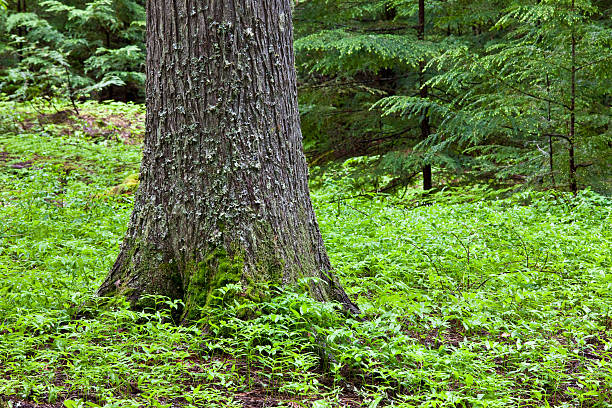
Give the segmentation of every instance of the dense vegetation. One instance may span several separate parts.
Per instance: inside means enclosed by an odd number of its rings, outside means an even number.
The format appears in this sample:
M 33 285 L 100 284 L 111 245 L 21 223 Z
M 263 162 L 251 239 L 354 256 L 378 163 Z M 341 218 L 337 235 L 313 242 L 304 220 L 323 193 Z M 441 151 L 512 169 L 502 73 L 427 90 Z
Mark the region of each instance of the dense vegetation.
M 305 80 L 302 96 L 307 139 L 323 154 L 334 146 L 336 158 L 358 154 L 379 154 L 375 167 L 377 171 L 398 177 L 389 187 L 405 183 L 423 166 L 430 164 L 438 169 L 438 184 L 456 175 L 490 178 L 502 183 L 518 180 L 534 185 L 568 188 L 574 192 L 579 186 L 589 185 L 601 190 L 610 190 L 604 182 L 610 173 L 610 74 L 612 69 L 610 4 L 606 2 L 573 0 L 525 1 L 444 1 L 385 0 L 373 2 L 306 1 L 297 15 L 299 67 Z
M 154 296 L 147 310 L 132 310 L 123 298 L 99 299 L 93 294 L 115 260 L 134 204 L 144 130 L 145 0 L 0 0 L 0 408 L 57 407 L 464 407 L 612 407 L 612 3 L 602 0 L 295 0 L 295 45 L 304 146 L 311 169 L 312 199 L 335 273 L 364 314 L 346 317 L 335 303 L 316 303 L 301 291 L 306 282 L 292 288 L 267 287 L 268 298 L 235 300 L 235 285 L 225 285 L 198 321 L 175 322 L 180 301 Z
M 359 170 L 371 176 L 366 180 L 372 191 L 393 191 L 417 182 L 416 175 L 433 167 L 433 187 L 484 180 L 497 185 L 524 184 L 538 188 L 554 188 L 573 191 L 586 187 L 609 195 L 612 155 L 611 106 L 612 98 L 612 5 L 604 0 L 514 0 L 510 1 L 422 0 L 309 0 L 296 2 L 294 17 L 303 130 L 309 162 L 320 165 L 366 155 L 372 159 L 362 161 Z M 0 18 L 0 91 L 20 101 L 61 96 L 71 100 L 104 99 L 143 101 L 144 72 L 144 0 L 8 0 Z
M 130 213 L 139 160 L 143 110 L 139 105 L 87 102 L 78 105 L 80 115 L 72 113 L 70 104 L 57 101 L 43 112 L 24 104 L 3 101 L 0 134 L 0 317 L 0 399 L 5 406 L 107 407 L 184 406 L 442 407 L 610 407 L 612 399 L 612 200 L 587 189 L 574 196 L 558 192 L 520 192 L 501 199 L 502 192 L 484 187 L 465 187 L 426 196 L 411 188 L 402 195 L 360 194 L 351 175 L 362 162 L 355 160 L 313 178 L 313 198 L 330 256 L 343 283 L 364 312 L 360 319 L 339 316 L 333 305 L 314 302 L 298 290 L 270 288 L 273 297 L 261 302 L 223 302 L 224 290 L 219 291 L 219 304 L 193 325 L 175 325 L 168 310 L 171 300 L 157 298 L 158 310 L 131 311 L 122 300 L 98 300 L 92 295 L 115 258 Z

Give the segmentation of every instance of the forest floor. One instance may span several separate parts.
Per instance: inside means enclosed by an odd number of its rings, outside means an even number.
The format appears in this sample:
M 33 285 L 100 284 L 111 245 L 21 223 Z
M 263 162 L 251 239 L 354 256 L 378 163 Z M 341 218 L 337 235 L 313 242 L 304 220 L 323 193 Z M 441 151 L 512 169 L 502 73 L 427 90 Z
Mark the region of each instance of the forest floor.
M 483 187 L 463 188 L 424 197 L 414 190 L 401 197 L 386 195 L 350 198 L 357 195 L 344 168 L 313 179 L 313 199 L 330 258 L 346 289 L 364 313 L 361 320 L 340 315 L 333 304 L 318 304 L 294 289 L 271 289 L 273 297 L 260 303 L 226 304 L 204 312 L 200 321 L 181 326 L 173 323 L 167 310 L 177 303 L 157 297 L 155 310 L 131 311 L 122 299 L 100 300 L 93 294 L 116 257 L 132 207 L 143 129 L 143 107 L 124 104 L 83 104 L 77 116 L 67 109 L 0 102 L 0 407 L 408 407 L 612 407 L 612 200 L 586 190 L 574 198 L 564 193 L 524 191 L 505 195 Z

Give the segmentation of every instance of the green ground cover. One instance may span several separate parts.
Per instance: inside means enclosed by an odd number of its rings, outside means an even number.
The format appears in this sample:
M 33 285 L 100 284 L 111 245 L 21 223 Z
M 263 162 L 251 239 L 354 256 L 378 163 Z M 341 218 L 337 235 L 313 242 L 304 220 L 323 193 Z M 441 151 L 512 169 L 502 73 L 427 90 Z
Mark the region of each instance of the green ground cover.
M 115 259 L 131 211 L 134 176 L 139 166 L 143 107 L 120 104 L 84 104 L 78 117 L 61 107 L 0 103 L 0 129 L 0 406 L 107 407 L 264 407 L 612 407 L 612 200 L 586 190 L 574 198 L 558 192 L 520 192 L 505 196 L 483 188 L 444 191 L 425 199 L 411 190 L 401 196 L 351 197 L 348 163 L 332 176 L 314 178 L 313 198 L 330 257 L 347 290 L 363 310 L 362 320 L 339 315 L 334 305 L 316 303 L 294 289 L 274 290 L 275 296 L 264 303 L 223 303 L 189 326 L 174 325 L 167 310 L 174 302 L 158 298 L 159 309 L 142 312 L 130 311 L 121 300 L 100 301 L 92 295 Z

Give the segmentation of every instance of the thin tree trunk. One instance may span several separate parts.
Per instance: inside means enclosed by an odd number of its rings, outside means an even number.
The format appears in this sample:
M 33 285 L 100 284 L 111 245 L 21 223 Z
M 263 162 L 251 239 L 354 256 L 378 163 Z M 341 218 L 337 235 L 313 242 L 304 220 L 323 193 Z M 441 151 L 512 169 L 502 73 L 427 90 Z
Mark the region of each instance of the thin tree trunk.
M 65 66 L 66 79 L 67 83 L 67 88 L 69 99 L 73 108 L 74 112 L 76 115 L 80 115 L 80 113 L 76 104 L 76 101 L 74 91 L 71 80 L 71 75 L 69 69 Z
M 550 175 L 553 187 L 556 188 L 556 183 L 554 173 L 554 158 L 553 141 L 552 136 L 548 135 L 549 153 L 549 167 Z M 546 77 L 547 95 L 549 100 L 547 103 L 547 119 L 549 126 L 552 120 L 551 108 L 550 95 L 550 79 L 547 73 Z
M 569 170 L 570 189 L 573 194 L 576 195 L 578 190 L 576 176 L 575 149 L 574 145 L 575 141 L 575 112 L 576 90 L 576 41 L 575 34 L 572 27 L 571 44 L 571 84 L 570 107 L 570 119 L 568 140 Z M 574 0 L 572 0 L 572 12 L 574 9 Z
M 257 299 L 265 295 L 265 285 L 295 284 L 302 277 L 317 278 L 308 285 L 315 299 L 340 301 L 351 312 L 359 313 L 331 272 L 331 268 L 309 197 L 307 167 L 303 153 L 297 101 L 290 0 L 187 0 L 183 2 L 168 0 L 149 0 L 147 4 L 147 104 L 146 133 L 139 187 L 127 234 L 114 266 L 98 291 L 99 295 L 124 294 L 135 304 L 144 294 L 158 294 L 184 299 L 187 314 L 214 302 L 214 290 L 228 283 L 236 283 L 243 288 L 236 295 Z
M 553 188 L 557 189 L 556 188 L 556 183 L 554 173 L 554 158 L 553 141 L 552 136 L 548 136 L 549 152 L 549 170 L 551 178 Z
M 27 10 L 26 4 L 26 0 L 17 0 L 17 12 L 20 13 L 25 13 Z M 26 32 L 22 26 L 17 27 L 18 34 L 21 38 L 22 37 L 24 36 Z
M 425 7 L 424 0 L 419 0 L 418 21 L 418 25 L 417 36 L 420 41 L 424 41 L 425 27 Z M 419 75 L 420 97 L 427 100 L 428 94 L 428 89 L 425 83 L 425 71 L 426 61 L 422 59 L 419 64 Z M 423 182 L 423 190 L 428 190 L 432 189 L 432 170 L 430 164 L 424 164 L 422 168 Z M 430 127 L 428 115 L 428 111 L 426 109 L 423 113 L 420 123 L 421 133 L 421 140 L 426 140 L 430 134 Z

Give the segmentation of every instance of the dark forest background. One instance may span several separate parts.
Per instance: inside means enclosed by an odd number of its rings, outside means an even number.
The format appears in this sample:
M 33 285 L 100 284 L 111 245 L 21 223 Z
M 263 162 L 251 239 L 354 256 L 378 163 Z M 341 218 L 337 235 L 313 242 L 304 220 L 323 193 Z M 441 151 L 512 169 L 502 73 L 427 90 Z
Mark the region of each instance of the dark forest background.
M 294 21 L 300 104 L 305 151 L 312 168 L 333 171 L 341 162 L 353 185 L 364 191 L 390 192 L 421 184 L 425 189 L 477 182 L 500 188 L 519 186 L 576 191 L 587 187 L 604 194 L 611 194 L 612 154 L 611 109 L 612 97 L 612 1 L 558 0 L 469 1 L 463 0 L 309 0 L 295 2 Z M 0 67 L 0 92 L 5 99 L 43 103 L 59 98 L 76 103 L 87 99 L 144 102 L 144 0 L 0 0 Z

